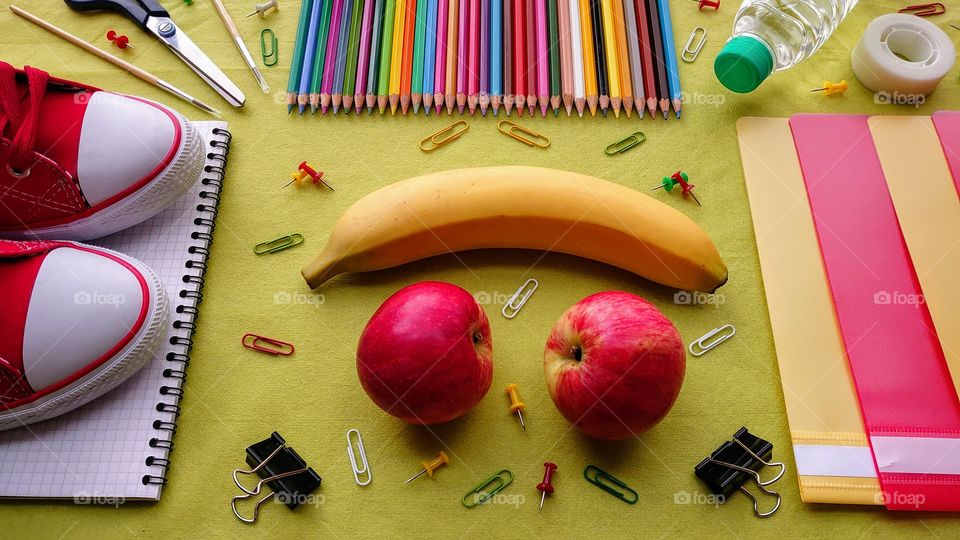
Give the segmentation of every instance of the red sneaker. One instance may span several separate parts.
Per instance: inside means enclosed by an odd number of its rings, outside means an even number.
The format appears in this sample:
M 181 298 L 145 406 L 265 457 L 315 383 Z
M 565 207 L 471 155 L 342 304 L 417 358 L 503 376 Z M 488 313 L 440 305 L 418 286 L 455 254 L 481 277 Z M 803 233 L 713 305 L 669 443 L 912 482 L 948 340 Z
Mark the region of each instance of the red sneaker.
M 72 242 L 19 242 L 0 240 L 0 290 L 4 291 L 0 311 L 0 431 L 19 427 L 63 414 L 100 396 L 123 382 L 151 360 L 162 345 L 169 309 L 162 281 L 143 263 L 116 252 Z
M 46 72 L 28 66 L 22 71 L 0 61 L 0 238 L 85 240 L 100 237 L 134 225 L 160 212 L 190 188 L 203 165 L 203 140 L 189 121 L 170 109 L 144 99 L 113 94 L 82 84 L 50 77 Z

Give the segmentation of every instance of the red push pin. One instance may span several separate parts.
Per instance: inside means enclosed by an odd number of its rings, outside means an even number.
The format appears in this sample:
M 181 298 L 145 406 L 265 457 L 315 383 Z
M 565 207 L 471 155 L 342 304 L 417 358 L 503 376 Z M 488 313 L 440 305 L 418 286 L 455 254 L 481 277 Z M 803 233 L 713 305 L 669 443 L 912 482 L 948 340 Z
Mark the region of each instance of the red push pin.
M 652 189 L 652 191 L 662 188 L 669 192 L 678 184 L 681 186 L 681 195 L 690 195 L 699 206 L 702 206 L 697 198 L 692 191 L 695 186 L 689 182 L 688 174 L 679 171 L 668 177 L 664 177 L 661 184 Z
M 706 7 L 712 8 L 714 12 L 719 9 L 720 5 L 720 0 L 692 0 L 697 1 L 699 5 L 698 9 L 702 10 Z
M 135 48 L 129 44 L 129 39 L 127 36 L 118 34 L 113 30 L 109 30 L 106 35 L 107 39 L 113 42 L 118 48 L 122 49 L 131 48 Z
M 539 508 L 539 512 L 542 512 L 545 497 L 548 493 L 552 494 L 554 492 L 554 488 L 552 485 L 552 475 L 557 469 L 557 465 L 551 462 L 545 462 L 544 465 L 545 470 L 542 482 L 537 485 L 536 489 L 542 492 L 540 505 Z
M 300 183 L 309 178 L 314 185 L 321 183 L 332 191 L 334 190 L 323 178 L 324 174 L 323 171 L 317 171 L 310 165 L 304 161 L 299 164 L 298 170 L 291 174 L 292 180 L 283 186 L 284 188 L 295 182 Z

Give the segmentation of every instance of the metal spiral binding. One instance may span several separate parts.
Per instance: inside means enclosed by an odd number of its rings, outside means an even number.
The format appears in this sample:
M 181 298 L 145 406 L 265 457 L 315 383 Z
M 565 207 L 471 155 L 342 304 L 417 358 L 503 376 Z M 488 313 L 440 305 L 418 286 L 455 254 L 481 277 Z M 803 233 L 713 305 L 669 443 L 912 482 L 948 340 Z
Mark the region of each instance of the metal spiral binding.
M 151 448 L 166 450 L 168 454 L 173 450 L 173 437 L 181 410 L 178 404 L 183 395 L 182 386 L 186 378 L 186 368 L 189 364 L 193 342 L 192 337 L 199 311 L 197 307 L 203 300 L 202 289 L 207 268 L 206 260 L 210 253 L 209 247 L 212 242 L 220 197 L 232 136 L 229 131 L 217 128 L 213 130 L 215 138 L 208 143 L 210 148 L 206 156 L 208 163 L 203 170 L 204 174 L 200 182 L 206 189 L 200 191 L 196 210 L 204 214 L 194 219 L 194 224 L 203 230 L 191 233 L 191 239 L 197 242 L 188 248 L 188 253 L 193 256 L 185 264 L 185 270 L 199 270 L 199 276 L 190 271 L 182 276 L 182 282 L 187 286 L 177 294 L 182 299 L 193 300 L 196 305 L 183 305 L 177 306 L 175 319 L 172 324 L 175 329 L 188 331 L 188 337 L 174 336 L 169 339 L 170 344 L 182 348 L 183 352 L 168 352 L 164 360 L 170 363 L 170 367 L 164 369 L 162 376 L 170 381 L 170 385 L 161 386 L 159 392 L 161 396 L 174 401 L 161 400 L 156 405 L 156 412 L 172 415 L 172 419 L 156 419 L 151 426 L 155 430 L 166 433 L 165 438 L 154 437 L 148 442 Z M 143 485 L 164 485 L 166 473 L 170 466 L 170 460 L 160 456 L 147 456 L 145 466 L 158 468 L 158 474 L 147 474 L 142 477 Z

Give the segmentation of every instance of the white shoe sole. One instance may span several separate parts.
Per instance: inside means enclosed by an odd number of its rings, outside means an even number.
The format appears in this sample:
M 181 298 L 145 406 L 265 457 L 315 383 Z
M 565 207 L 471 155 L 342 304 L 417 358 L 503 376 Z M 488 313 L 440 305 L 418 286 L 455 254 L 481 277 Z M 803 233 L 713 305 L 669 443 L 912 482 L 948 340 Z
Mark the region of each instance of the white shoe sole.
M 127 262 L 140 271 L 147 282 L 150 298 L 146 319 L 138 332 L 123 349 L 90 373 L 59 390 L 46 395 L 33 402 L 8 411 L 0 411 L 0 431 L 17 428 L 59 416 L 75 409 L 105 394 L 125 381 L 150 362 L 162 347 L 170 314 L 170 309 L 163 284 L 153 270 L 137 260 L 113 251 L 97 248 Z
M 0 238 L 22 240 L 67 240 L 84 241 L 99 238 L 133 226 L 163 211 L 193 186 L 200 174 L 200 170 L 205 162 L 205 142 L 191 122 L 175 111 L 171 111 L 181 127 L 181 144 L 177 153 L 165 169 L 151 181 L 133 193 L 90 216 L 64 224 L 21 231 L 0 231 Z

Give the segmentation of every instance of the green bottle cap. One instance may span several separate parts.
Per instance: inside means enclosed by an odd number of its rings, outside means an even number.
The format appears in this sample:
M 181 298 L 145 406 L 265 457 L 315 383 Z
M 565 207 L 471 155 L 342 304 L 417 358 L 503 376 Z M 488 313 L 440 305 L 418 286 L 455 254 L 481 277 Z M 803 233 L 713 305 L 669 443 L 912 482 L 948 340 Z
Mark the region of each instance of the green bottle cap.
M 774 64 L 774 59 L 770 50 L 763 42 L 756 38 L 749 36 L 737 36 L 730 40 L 723 48 L 716 58 L 714 64 L 715 73 L 722 84 L 729 89 L 738 93 L 748 93 L 753 91 L 773 72 Z

